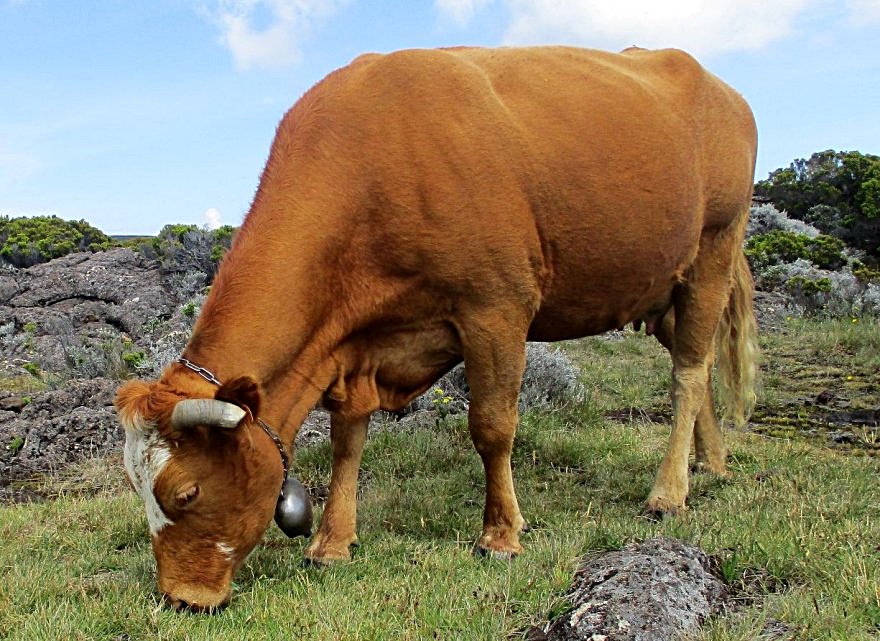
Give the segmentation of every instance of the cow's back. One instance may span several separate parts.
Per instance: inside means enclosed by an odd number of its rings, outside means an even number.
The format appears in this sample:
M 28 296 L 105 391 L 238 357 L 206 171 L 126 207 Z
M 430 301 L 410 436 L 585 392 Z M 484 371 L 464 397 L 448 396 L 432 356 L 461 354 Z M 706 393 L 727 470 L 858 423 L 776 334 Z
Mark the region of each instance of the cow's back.
M 319 147 L 333 181 L 327 187 L 343 191 L 354 209 L 345 209 L 330 223 L 364 235 L 362 260 L 376 273 L 405 276 L 419 274 L 425 291 L 490 304 L 493 296 L 518 298 L 536 312 L 531 338 L 549 340 L 601 332 L 668 307 L 670 292 L 692 261 L 703 229 L 730 225 L 751 190 L 755 141 L 754 124 L 747 106 L 739 96 L 683 52 L 630 50 L 620 55 L 561 46 L 514 49 L 417 50 L 365 56 L 327 78 L 300 102 L 290 116 L 305 125 L 299 137 Z

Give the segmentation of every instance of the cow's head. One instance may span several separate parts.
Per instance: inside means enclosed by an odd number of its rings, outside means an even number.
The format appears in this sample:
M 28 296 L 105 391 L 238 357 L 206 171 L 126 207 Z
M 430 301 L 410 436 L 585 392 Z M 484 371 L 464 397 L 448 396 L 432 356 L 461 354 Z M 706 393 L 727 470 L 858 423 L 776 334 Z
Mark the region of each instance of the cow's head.
M 158 587 L 175 609 L 188 606 L 197 610 L 210 610 L 225 604 L 230 599 L 233 574 L 261 537 L 273 515 L 283 473 L 278 450 L 272 440 L 253 420 L 259 410 L 259 395 L 256 383 L 245 376 L 218 387 L 213 398 L 190 398 L 187 392 L 163 382 L 130 381 L 119 389 L 115 403 L 126 437 L 124 452 L 125 467 L 131 483 L 144 502 L 158 573 Z

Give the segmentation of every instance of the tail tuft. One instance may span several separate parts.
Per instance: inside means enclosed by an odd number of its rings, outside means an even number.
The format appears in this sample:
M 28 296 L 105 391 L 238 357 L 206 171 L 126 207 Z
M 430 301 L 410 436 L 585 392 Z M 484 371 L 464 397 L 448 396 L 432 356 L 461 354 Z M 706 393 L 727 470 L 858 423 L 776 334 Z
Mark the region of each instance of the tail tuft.
M 757 325 L 754 312 L 754 286 L 752 276 L 744 253 L 740 251 L 735 261 L 730 298 L 716 332 L 718 397 L 724 407 L 723 420 L 732 421 L 737 428 L 744 426 L 755 407 L 759 351 L 757 339 Z

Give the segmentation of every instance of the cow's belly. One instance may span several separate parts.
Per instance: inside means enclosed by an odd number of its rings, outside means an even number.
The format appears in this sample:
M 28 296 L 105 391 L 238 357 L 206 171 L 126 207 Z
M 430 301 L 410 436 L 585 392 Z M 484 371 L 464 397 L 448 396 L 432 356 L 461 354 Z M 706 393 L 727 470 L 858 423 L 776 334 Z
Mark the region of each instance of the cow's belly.
M 696 251 L 696 240 L 689 242 L 678 235 L 678 243 L 658 242 L 655 247 L 634 253 L 628 258 L 571 252 L 566 255 L 566 261 L 557 261 L 543 293 L 541 304 L 530 326 L 528 340 L 545 341 L 563 340 L 598 334 L 621 327 L 636 320 L 646 320 L 660 317 L 671 307 L 673 288 L 683 279 Z
M 628 304 L 609 299 L 586 298 L 580 301 L 558 302 L 542 305 L 529 328 L 528 341 L 554 341 L 565 340 L 600 334 L 609 330 L 621 328 L 625 325 L 637 320 L 653 319 L 662 317 L 671 305 L 672 286 L 654 290 L 649 295 Z

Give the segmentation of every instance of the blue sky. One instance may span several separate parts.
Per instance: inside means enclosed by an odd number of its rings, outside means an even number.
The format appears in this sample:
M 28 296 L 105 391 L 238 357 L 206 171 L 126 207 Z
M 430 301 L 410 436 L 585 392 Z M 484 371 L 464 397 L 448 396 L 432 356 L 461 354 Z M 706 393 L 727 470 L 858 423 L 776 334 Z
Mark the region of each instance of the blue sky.
M 880 154 L 880 0 L 425 0 L 381 2 L 349 0 L 0 0 L 0 215 L 54 214 L 69 219 L 83 219 L 110 234 L 154 234 L 167 223 L 239 224 L 249 208 L 279 118 L 309 86 L 362 52 L 468 44 L 485 46 L 560 43 L 616 50 L 634 44 L 647 47 L 677 46 L 695 54 L 704 65 L 743 93 L 754 109 L 759 127 L 758 179 L 798 158 L 829 147 Z

